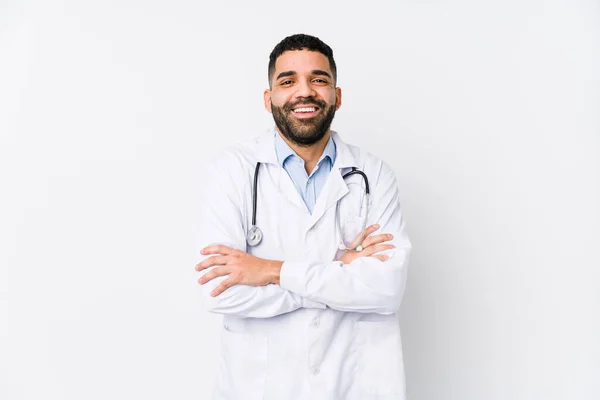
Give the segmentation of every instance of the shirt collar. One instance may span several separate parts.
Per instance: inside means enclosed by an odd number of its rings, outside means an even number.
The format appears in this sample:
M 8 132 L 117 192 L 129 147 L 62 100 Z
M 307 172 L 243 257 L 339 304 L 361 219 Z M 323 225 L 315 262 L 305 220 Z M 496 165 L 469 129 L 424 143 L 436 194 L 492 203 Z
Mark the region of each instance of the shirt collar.
M 334 168 L 338 168 L 341 170 L 348 169 L 352 167 L 360 167 L 355 155 L 359 151 L 356 147 L 349 145 L 344 142 L 336 131 L 331 130 L 330 133 L 335 145 L 336 153 L 335 157 Z M 259 136 L 255 138 L 256 150 L 256 161 L 262 163 L 278 165 L 278 161 L 274 143 L 277 133 L 275 126 Z
M 288 159 L 288 158 L 294 156 L 300 158 L 289 145 L 285 142 L 277 131 L 275 133 L 275 150 L 279 164 L 282 168 Z M 335 162 L 336 156 L 336 145 L 331 134 L 323 152 L 317 164 L 321 163 L 325 157 L 328 157 L 332 166 Z

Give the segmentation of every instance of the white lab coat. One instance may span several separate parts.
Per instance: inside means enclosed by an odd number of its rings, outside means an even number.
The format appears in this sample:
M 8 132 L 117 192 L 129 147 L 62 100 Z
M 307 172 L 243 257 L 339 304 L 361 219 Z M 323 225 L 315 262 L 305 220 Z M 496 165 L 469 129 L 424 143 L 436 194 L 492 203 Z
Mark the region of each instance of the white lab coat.
M 406 284 L 408 258 L 411 247 L 400 210 L 398 190 L 394 173 L 386 164 L 367 152 L 343 142 L 337 133 L 332 132 L 337 152 L 336 160 L 311 215 L 289 176 L 278 164 L 274 146 L 274 130 L 246 144 L 235 145 L 216 156 L 209 168 L 203 200 L 199 247 L 217 243 L 242 250 L 262 258 L 284 261 L 281 271 L 280 284 L 258 287 L 235 285 L 213 299 L 209 294 L 225 277 L 217 278 L 202 286 L 204 305 L 209 311 L 223 315 L 221 354 L 213 398 L 220 400 L 333 400 L 406 399 L 400 330 L 397 315 Z M 393 233 L 396 249 L 385 252 L 392 257 L 385 263 L 371 257 L 362 257 L 346 265 L 337 260 L 343 254 L 337 249 L 341 239 L 335 224 L 336 208 L 339 203 L 343 235 L 350 241 L 362 228 L 364 183 L 358 174 L 343 180 L 342 175 L 352 167 L 359 168 L 368 175 L 371 193 L 367 225 L 379 223 L 381 233 Z M 245 235 L 251 225 L 253 176 L 257 160 L 261 162 L 258 187 L 257 223 L 264 233 L 262 243 L 255 247 L 246 246 Z

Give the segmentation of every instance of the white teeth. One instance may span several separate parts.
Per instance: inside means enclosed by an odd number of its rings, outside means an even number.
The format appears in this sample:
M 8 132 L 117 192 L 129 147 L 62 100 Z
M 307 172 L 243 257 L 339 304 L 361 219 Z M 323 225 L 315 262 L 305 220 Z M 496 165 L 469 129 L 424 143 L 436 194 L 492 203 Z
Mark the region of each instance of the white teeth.
M 316 108 L 314 107 L 303 107 L 305 108 L 300 108 L 294 109 L 294 112 L 315 112 L 316 110 Z

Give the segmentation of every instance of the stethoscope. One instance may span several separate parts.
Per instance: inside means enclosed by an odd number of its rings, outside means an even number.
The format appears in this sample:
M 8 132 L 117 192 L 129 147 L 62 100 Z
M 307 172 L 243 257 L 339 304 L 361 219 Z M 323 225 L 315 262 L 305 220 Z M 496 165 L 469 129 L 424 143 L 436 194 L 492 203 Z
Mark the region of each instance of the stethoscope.
M 363 250 L 362 243 L 366 228 L 366 224 L 368 213 L 370 189 L 368 179 L 365 173 L 359 170 L 355 167 L 352 167 L 352 170 L 343 175 L 344 180 L 348 177 L 356 174 L 361 175 L 365 183 L 365 197 L 366 201 L 365 212 L 365 218 L 363 218 L 361 239 L 356 247 L 350 248 L 344 244 L 342 230 L 339 212 L 339 203 L 336 212 L 336 220 L 341 239 L 341 243 L 338 247 L 339 250 L 352 250 L 361 251 Z M 252 193 L 253 200 L 252 211 L 252 223 L 250 228 L 247 233 L 246 239 L 248 246 L 256 246 L 260 244 L 263 238 L 263 234 L 261 229 L 256 224 L 257 195 L 258 175 L 261 163 L 257 162 L 255 169 Z

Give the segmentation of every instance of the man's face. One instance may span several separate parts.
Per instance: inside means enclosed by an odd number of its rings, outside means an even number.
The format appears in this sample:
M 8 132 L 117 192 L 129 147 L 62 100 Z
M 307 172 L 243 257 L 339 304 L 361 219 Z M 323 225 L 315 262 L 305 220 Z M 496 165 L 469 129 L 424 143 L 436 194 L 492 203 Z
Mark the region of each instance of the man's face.
M 264 92 L 265 109 L 272 113 L 279 132 L 286 138 L 296 144 L 304 146 L 312 145 L 322 139 L 328 131 L 336 111 L 341 105 L 341 89 L 335 87 L 333 76 L 327 57 L 319 52 L 305 50 L 287 51 L 277 58 L 275 65 L 275 71 L 271 79 L 271 89 Z

